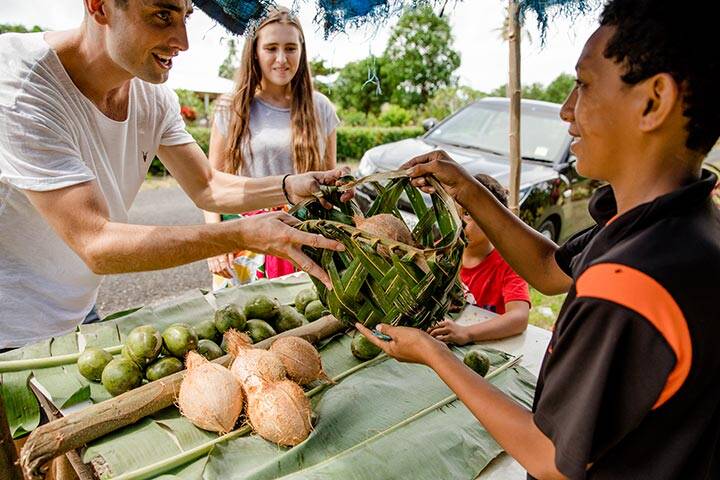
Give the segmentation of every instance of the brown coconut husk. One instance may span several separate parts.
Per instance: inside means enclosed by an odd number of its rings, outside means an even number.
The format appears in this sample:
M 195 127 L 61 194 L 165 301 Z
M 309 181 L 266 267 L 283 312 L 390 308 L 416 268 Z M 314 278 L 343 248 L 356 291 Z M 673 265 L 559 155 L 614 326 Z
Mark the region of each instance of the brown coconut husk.
M 229 351 L 235 358 L 231 365 L 230 370 L 240 382 L 247 393 L 254 388 L 258 387 L 261 382 L 276 382 L 286 379 L 286 370 L 280 358 L 272 352 L 262 349 L 253 348 L 248 336 L 230 328 L 224 335 Z
M 244 398 L 242 387 L 238 381 L 228 369 L 217 363 L 210 362 L 198 353 L 191 351 L 186 358 L 187 372 L 181 384 L 177 401 L 181 414 L 187 418 L 197 427 L 222 434 L 226 433 L 232 430 L 243 408 Z
M 409 229 L 403 220 L 391 214 L 379 214 L 366 218 L 356 214 L 353 219 L 357 228 L 372 235 L 386 238 L 415 247 L 416 244 Z
M 270 383 L 262 382 L 261 386 L 252 393 L 248 399 L 247 414 L 250 423 L 255 431 L 263 438 L 278 445 L 289 446 L 294 446 L 305 440 L 312 430 L 311 420 L 312 416 L 311 406 L 301 387 L 289 380 Z
M 323 372 L 321 358 L 314 346 L 308 341 L 298 337 L 292 336 L 276 339 L 271 346 L 269 351 L 274 353 L 279 357 L 285 368 L 288 378 L 300 385 L 305 385 L 319 379 L 330 381 L 329 377 Z

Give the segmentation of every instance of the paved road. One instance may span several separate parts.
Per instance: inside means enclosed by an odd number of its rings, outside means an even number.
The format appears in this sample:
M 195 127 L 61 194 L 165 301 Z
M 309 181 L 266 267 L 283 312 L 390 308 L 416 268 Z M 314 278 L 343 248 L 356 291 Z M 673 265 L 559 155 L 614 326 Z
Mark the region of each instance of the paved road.
M 106 277 L 99 291 L 97 306 L 101 317 L 114 312 L 176 296 L 190 289 L 201 287 L 208 288 L 211 282 L 205 261 L 201 261 L 175 268 L 157 271 L 131 274 L 113 275 Z M 202 214 L 184 193 L 175 185 L 158 188 L 144 189 L 139 194 L 130 212 L 130 222 L 138 224 L 157 224 L 172 225 L 195 224 L 203 222 Z

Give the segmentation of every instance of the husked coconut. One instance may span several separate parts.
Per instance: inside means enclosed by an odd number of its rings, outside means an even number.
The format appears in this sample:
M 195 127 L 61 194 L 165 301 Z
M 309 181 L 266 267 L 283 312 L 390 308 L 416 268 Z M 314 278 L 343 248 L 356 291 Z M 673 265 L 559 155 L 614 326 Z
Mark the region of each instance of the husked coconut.
M 252 347 L 251 341 L 247 336 L 231 328 L 225 334 L 228 350 L 234 357 L 230 370 L 240 382 L 247 392 L 259 386 L 260 382 L 275 382 L 286 379 L 286 369 L 278 356 L 269 351 Z
M 243 408 L 244 395 L 240 383 L 228 369 L 219 364 L 210 362 L 198 353 L 192 351 L 187 354 L 186 362 L 187 372 L 181 384 L 178 399 L 178 404 L 181 414 L 187 418 L 196 426 L 203 429 L 223 434 L 232 430 Z
M 295 446 L 307 438 L 312 429 L 311 422 L 312 412 L 310 403 L 303 391 L 297 384 L 289 380 L 284 380 L 276 382 L 261 382 L 260 386 L 249 395 L 248 400 L 247 412 L 248 418 L 254 430 L 263 438 L 278 445 L 289 446 Z
M 410 231 L 404 221 L 390 214 L 379 214 L 367 218 L 357 215 L 353 218 L 357 228 L 372 235 L 387 238 L 409 245 L 414 246 L 415 242 Z
M 299 337 L 291 336 L 276 339 L 268 350 L 279 357 L 285 368 L 288 378 L 294 381 L 300 385 L 305 385 L 318 379 L 328 379 L 322 369 L 321 358 L 317 351 L 311 343 Z

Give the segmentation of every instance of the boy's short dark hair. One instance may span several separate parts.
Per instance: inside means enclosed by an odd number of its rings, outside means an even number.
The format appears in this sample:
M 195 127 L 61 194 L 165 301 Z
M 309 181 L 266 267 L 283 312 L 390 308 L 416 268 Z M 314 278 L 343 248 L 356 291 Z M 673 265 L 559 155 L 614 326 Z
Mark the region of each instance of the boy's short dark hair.
M 478 174 L 473 177 L 492 193 L 495 198 L 502 204 L 506 207 L 508 207 L 508 192 L 497 180 L 490 176 L 485 174 Z
M 606 4 L 600 20 L 601 25 L 616 27 L 616 32 L 609 41 L 604 53 L 607 58 L 626 65 L 626 71 L 621 80 L 628 84 L 634 84 L 660 73 L 669 73 L 681 87 L 684 104 L 684 115 L 689 119 L 686 128 L 688 132 L 686 147 L 704 154 L 710 151 L 720 135 L 720 94 L 717 89 L 720 76 L 720 55 L 714 50 L 717 43 L 717 24 L 720 12 L 718 0 L 683 3 L 676 0 L 610 0 Z

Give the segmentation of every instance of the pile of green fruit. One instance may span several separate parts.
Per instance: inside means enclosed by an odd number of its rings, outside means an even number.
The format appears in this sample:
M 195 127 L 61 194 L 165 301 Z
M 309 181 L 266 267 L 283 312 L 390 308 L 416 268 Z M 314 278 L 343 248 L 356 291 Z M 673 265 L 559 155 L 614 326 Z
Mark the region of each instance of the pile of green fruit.
M 289 305 L 281 305 L 277 299 L 262 294 L 253 296 L 240 308 L 233 304 L 226 305 L 218 309 L 215 314 L 215 324 L 218 330 L 223 334 L 228 328 L 247 333 L 254 343 L 270 338 L 278 333 L 293 329 L 318 319 L 329 312 L 318 299 L 317 292 L 313 289 L 306 289 L 298 293 L 295 299 L 294 307 Z M 223 350 L 227 351 L 223 344 Z
M 96 347 L 87 347 L 78 358 L 77 365 L 81 374 L 89 380 L 102 383 L 109 393 L 115 396 L 140 386 L 144 380 L 154 381 L 184 369 L 184 360 L 189 351 L 196 351 L 209 360 L 214 360 L 227 351 L 222 335 L 230 329 L 246 332 L 255 344 L 281 332 L 296 328 L 329 313 L 318 299 L 317 292 L 313 289 L 300 291 L 295 300 L 295 308 L 280 304 L 277 299 L 264 295 L 257 295 L 249 299 L 242 309 L 233 304 L 226 305 L 216 311 L 213 319 L 204 320 L 193 326 L 179 322 L 168 327 L 161 333 L 152 325 L 145 325 L 134 328 L 127 336 L 120 355 L 116 358 L 106 351 Z

